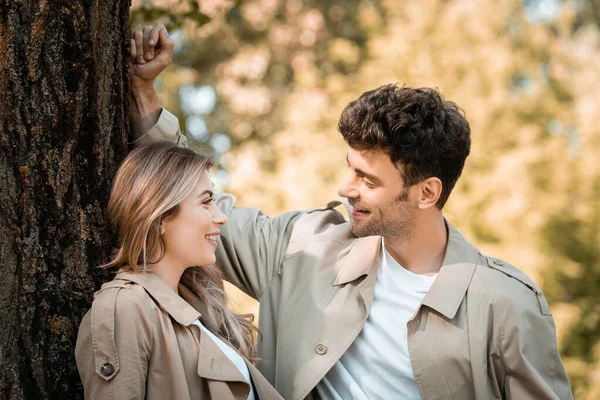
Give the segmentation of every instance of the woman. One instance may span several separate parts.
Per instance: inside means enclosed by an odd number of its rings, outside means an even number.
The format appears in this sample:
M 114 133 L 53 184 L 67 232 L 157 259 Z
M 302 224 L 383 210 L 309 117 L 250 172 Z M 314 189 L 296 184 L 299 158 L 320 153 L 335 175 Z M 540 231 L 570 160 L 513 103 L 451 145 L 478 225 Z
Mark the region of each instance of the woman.
M 226 219 L 215 203 L 207 170 L 212 164 L 211 159 L 192 150 L 161 141 L 138 149 L 130 153 L 117 173 L 109 202 L 108 211 L 112 222 L 119 232 L 120 247 L 115 257 L 106 267 L 118 267 L 117 276 L 97 292 L 91 309 L 81 323 L 76 348 L 76 361 L 87 399 L 281 399 L 278 394 L 248 360 L 256 358 L 254 337 L 258 330 L 251 324 L 253 315 L 235 315 L 227 307 L 220 272 L 213 266 L 217 244 L 215 239 Z

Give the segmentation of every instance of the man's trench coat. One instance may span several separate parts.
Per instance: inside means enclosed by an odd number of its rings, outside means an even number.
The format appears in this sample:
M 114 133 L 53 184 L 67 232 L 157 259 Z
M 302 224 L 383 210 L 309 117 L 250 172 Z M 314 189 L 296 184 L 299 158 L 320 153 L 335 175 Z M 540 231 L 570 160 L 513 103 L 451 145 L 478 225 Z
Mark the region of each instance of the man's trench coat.
M 258 354 L 266 362 L 256 365 L 286 400 L 318 399 L 315 387 L 355 340 L 365 323 L 373 300 L 381 238 L 377 236 L 358 238 L 352 235 L 349 224 L 334 207 L 340 203 L 334 202 L 321 209 L 287 213 L 271 219 L 256 208 L 236 207 L 234 196 L 224 194 L 217 196 L 218 205 L 228 218 L 228 223 L 222 227 L 217 254 L 217 263 L 226 279 L 260 302 L 259 327 L 264 335 Z M 569 381 L 557 349 L 555 325 L 546 300 L 540 288 L 520 270 L 502 260 L 484 255 L 463 237 L 447 220 L 448 243 L 443 265 L 433 285 L 408 325 L 408 344 L 413 371 L 423 400 L 504 399 L 530 400 L 557 399 L 572 399 Z M 137 146 L 157 140 L 170 140 L 185 145 L 185 137 L 180 133 L 177 118 L 164 109 L 158 122 L 148 133 L 136 142 Z

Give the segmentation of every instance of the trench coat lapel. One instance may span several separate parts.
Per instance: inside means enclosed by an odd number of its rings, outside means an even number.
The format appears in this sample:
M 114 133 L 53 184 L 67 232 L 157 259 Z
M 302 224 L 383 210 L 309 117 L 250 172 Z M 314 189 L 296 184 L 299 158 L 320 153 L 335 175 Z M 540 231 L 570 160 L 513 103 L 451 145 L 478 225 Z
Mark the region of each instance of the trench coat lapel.
M 335 267 L 338 273 L 333 286 L 340 286 L 356 280 L 364 276 L 364 280 L 357 285 L 357 287 L 365 303 L 367 313 L 370 308 L 373 300 L 376 278 L 381 246 L 381 236 L 370 236 L 357 239 L 347 248 L 340 252 L 337 259 Z
M 199 376 L 207 379 L 232 382 L 238 382 L 247 383 L 244 377 L 227 356 L 222 352 L 218 346 L 202 329 L 198 328 L 200 335 L 200 354 L 197 371 Z
M 200 313 L 200 319 L 203 325 L 213 333 L 223 340 L 224 340 L 218 333 L 218 328 L 216 323 L 210 316 L 206 303 L 195 294 L 188 288 L 184 285 L 180 283 L 178 289 L 181 297 L 195 309 Z
M 283 398 L 277 391 L 258 370 L 255 366 L 246 360 L 246 365 L 247 365 L 252 378 L 253 383 L 259 399 L 263 400 L 264 399 L 268 400 L 283 399 Z
M 448 236 L 446 251 L 442 265 L 437 277 L 418 310 L 407 324 L 409 352 L 414 374 L 422 397 L 426 399 L 447 399 L 451 394 L 447 380 L 445 385 L 424 385 L 423 382 L 432 382 L 438 380 L 440 376 L 446 376 L 439 361 L 435 343 L 442 339 L 434 335 L 440 330 L 433 328 L 426 329 L 428 325 L 435 326 L 443 324 L 445 320 L 452 320 L 456 315 L 463 301 L 477 266 L 478 251 L 445 219 Z M 442 316 L 436 316 L 434 312 L 438 313 Z M 424 305 L 429 309 L 424 309 Z
M 198 372 L 199 376 L 211 379 L 215 379 L 216 376 L 220 376 L 219 380 L 234 382 L 246 382 L 244 378 L 237 369 L 206 334 L 200 329 L 201 336 L 200 343 L 201 343 L 200 354 L 205 354 L 204 361 L 202 356 L 198 365 Z M 180 295 L 197 310 L 201 313 L 201 320 L 204 326 L 228 345 L 228 341 L 219 334 L 215 321 L 209 317 L 208 309 L 205 302 L 203 301 L 185 286 L 180 284 L 179 289 Z M 254 365 L 245 358 L 244 359 L 250 373 L 255 390 L 261 399 L 283 399 L 280 395 L 259 371 Z M 213 366 L 219 365 L 219 374 L 215 374 Z M 242 397 L 246 398 L 249 393 L 242 393 Z M 225 359 L 216 356 L 221 354 Z M 224 371 L 222 366 L 226 366 Z
M 478 250 L 469 242 L 446 220 L 445 221 L 448 232 L 448 241 L 444 259 L 442 266 L 434 283 L 424 299 L 422 304 L 427 306 L 442 314 L 449 319 L 454 318 L 461 304 L 469 286 L 477 265 Z
M 422 304 L 434 309 L 450 319 L 454 317 L 465 295 L 476 268 L 478 254 L 478 250 L 459 233 L 446 219 L 445 222 L 448 232 L 448 242 L 444 259 L 438 276 L 428 293 L 425 297 Z M 354 281 L 363 276 L 367 276 L 358 286 L 359 290 L 369 309 L 372 302 L 377 273 L 377 267 L 381 246 L 381 236 L 372 236 L 355 240 L 351 246 L 340 252 L 336 264 L 338 274 L 334 285 L 342 285 Z
M 216 331 L 216 324 L 209 317 L 205 303 L 187 288 L 180 284 L 178 288 L 181 296 L 172 291 L 157 275 L 150 273 L 140 274 L 122 273 L 117 275 L 116 279 L 128 280 L 140 284 L 160 305 L 172 318 L 182 325 L 188 327 L 201 317 L 204 325 L 212 331 Z M 241 373 L 210 337 L 198 327 L 200 339 L 200 354 L 197 371 L 199 376 L 208 379 L 235 382 L 246 382 Z
M 218 346 L 203 330 L 198 327 L 200 335 L 200 354 L 197 371 L 199 376 L 208 379 L 237 382 L 246 382 L 243 376 L 227 356 L 222 352 Z M 180 284 L 179 289 L 180 295 L 201 314 L 200 319 L 203 325 L 226 344 L 229 345 L 228 341 L 218 333 L 217 326 L 214 320 L 209 317 L 208 309 L 205 302 L 184 285 Z
M 318 382 L 332 367 L 353 342 L 360 332 L 367 318 L 373 298 L 381 238 L 377 236 L 354 239 L 346 248 L 334 255 L 334 260 L 330 268 L 332 279 L 328 290 L 319 297 L 311 296 L 301 299 L 293 306 L 302 311 L 291 323 L 298 324 L 296 328 L 285 332 L 285 336 L 278 339 L 290 343 L 303 342 L 295 345 L 282 346 L 276 356 L 281 372 L 275 377 L 275 386 L 281 390 L 282 396 L 286 399 L 302 399 L 307 397 Z M 305 319 L 314 316 L 310 321 Z

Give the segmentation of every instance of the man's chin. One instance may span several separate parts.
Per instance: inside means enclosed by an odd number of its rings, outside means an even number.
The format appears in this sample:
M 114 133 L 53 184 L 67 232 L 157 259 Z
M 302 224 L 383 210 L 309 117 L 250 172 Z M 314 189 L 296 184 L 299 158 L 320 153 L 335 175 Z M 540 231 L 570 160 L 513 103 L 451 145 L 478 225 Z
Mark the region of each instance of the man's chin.
M 358 222 L 351 218 L 350 221 L 351 232 L 352 232 L 354 236 L 359 237 L 365 237 L 371 235 L 366 231 L 368 231 L 367 227 L 363 224 L 358 223 Z

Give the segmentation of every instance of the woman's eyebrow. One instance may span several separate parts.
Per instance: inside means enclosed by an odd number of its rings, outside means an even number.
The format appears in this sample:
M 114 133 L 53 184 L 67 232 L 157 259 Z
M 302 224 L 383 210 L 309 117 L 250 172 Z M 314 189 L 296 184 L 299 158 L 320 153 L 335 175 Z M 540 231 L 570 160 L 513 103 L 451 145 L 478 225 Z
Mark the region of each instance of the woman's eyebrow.
M 213 191 L 209 190 L 205 190 L 199 194 L 198 197 L 199 198 L 203 196 L 205 194 L 209 194 L 209 197 L 213 197 L 214 194 Z

